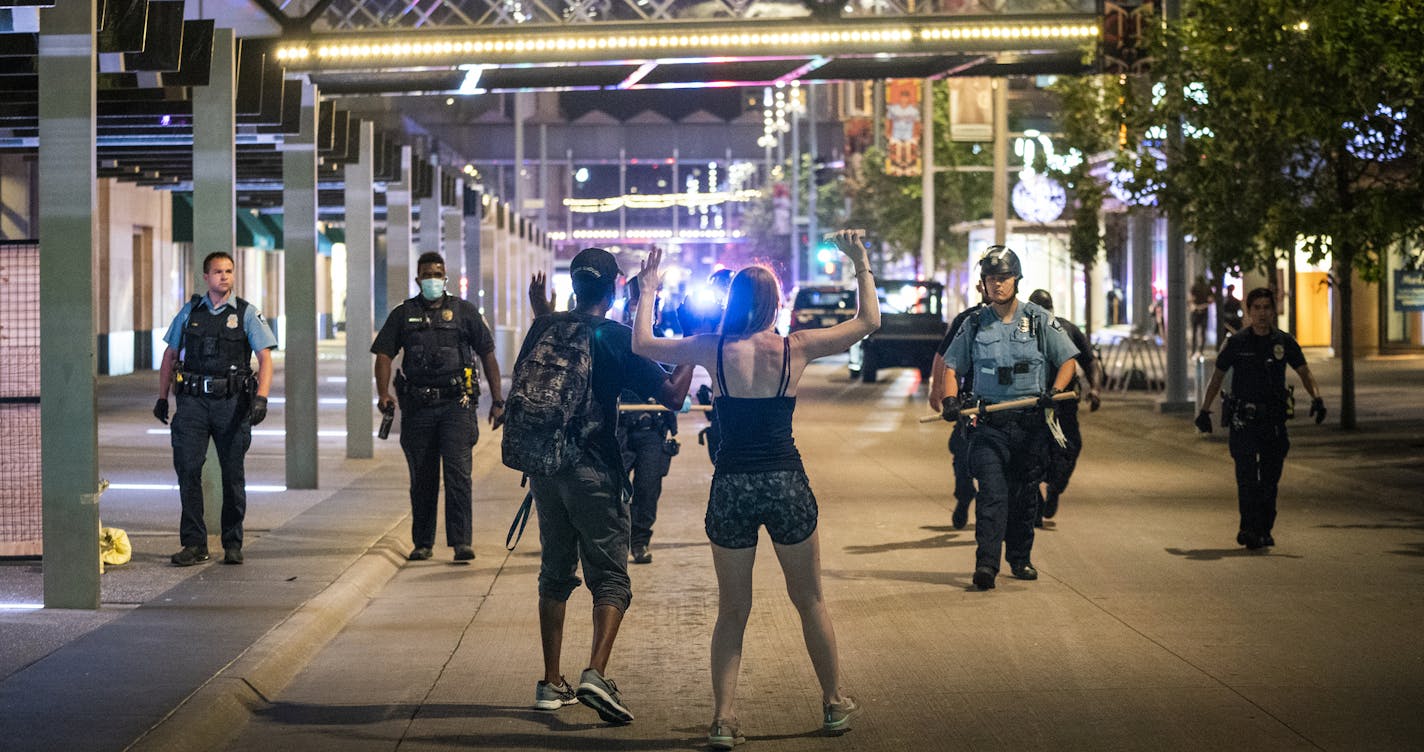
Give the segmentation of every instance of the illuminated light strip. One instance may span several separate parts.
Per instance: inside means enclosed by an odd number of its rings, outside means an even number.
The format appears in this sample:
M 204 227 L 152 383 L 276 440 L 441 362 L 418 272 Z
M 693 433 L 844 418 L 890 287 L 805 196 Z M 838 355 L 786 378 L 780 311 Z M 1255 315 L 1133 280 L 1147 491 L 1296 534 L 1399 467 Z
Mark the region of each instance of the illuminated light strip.
M 736 47 L 786 48 L 792 46 L 877 43 L 900 44 L 917 42 L 1007 40 L 1067 40 L 1095 38 L 1101 33 L 1097 23 L 1049 24 L 1024 24 L 1011 25 L 940 25 L 915 28 L 904 26 L 857 30 L 825 30 L 790 32 L 708 32 L 672 35 L 635 32 L 594 37 L 564 35 L 540 38 L 487 36 L 434 42 L 382 42 L 322 43 L 313 49 L 300 45 L 277 48 L 277 59 L 286 62 L 302 62 L 314 57 L 324 61 L 381 58 L 412 58 L 447 57 L 457 54 L 523 53 L 580 50 L 667 50 L 697 48 Z
M 744 233 L 739 230 L 730 231 L 722 230 L 684 230 L 674 234 L 670 229 L 652 228 L 634 228 L 624 232 L 614 229 L 589 229 L 573 230 L 572 239 L 579 240 L 654 239 L 700 239 L 704 240 L 737 239 L 744 237 Z M 566 232 L 550 232 L 550 239 L 563 240 L 570 239 Z
M 615 211 L 621 208 L 640 209 L 660 209 L 678 206 L 691 208 L 720 205 L 727 202 L 742 203 L 759 199 L 763 193 L 759 190 L 743 190 L 734 192 L 682 193 L 660 194 L 629 194 L 619 197 L 612 197 L 597 199 L 564 199 L 562 203 L 572 212 L 581 213 L 599 213 Z
M 39 610 L 44 608 L 43 603 L 25 603 L 13 602 L 11 603 L 0 603 L 0 610 Z

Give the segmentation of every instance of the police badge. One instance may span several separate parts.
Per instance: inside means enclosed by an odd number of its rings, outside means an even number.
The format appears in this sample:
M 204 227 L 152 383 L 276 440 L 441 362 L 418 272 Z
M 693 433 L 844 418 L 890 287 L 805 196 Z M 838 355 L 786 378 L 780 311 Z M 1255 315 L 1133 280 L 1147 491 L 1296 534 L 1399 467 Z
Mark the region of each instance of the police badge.
M 449 308 L 442 310 L 441 316 L 443 320 L 447 322 L 453 320 L 453 313 Z
M 1275 360 L 1281 360 L 1284 358 L 1285 350 L 1283 344 L 1275 344 L 1273 348 L 1272 355 Z
M 235 313 L 230 313 L 226 321 L 226 327 L 230 329 L 236 329 L 238 326 L 238 321 L 237 317 Z
M 1030 319 L 1026 316 L 1022 317 L 1018 328 L 1023 333 L 1029 333 L 1031 330 L 1031 326 Z

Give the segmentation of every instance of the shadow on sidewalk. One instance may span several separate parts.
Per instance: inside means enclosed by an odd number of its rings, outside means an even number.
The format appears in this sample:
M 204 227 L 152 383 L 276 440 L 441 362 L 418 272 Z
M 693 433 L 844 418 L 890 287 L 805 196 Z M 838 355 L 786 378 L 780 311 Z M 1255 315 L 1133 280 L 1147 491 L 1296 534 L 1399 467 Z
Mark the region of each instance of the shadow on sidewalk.
M 910 541 L 889 542 L 870 545 L 854 545 L 843 547 L 845 552 L 854 555 L 884 553 L 892 551 L 929 549 L 936 548 L 971 546 L 976 545 L 972 536 L 964 540 L 955 540 L 960 536 L 958 532 L 938 535 L 923 539 Z
M 870 580 L 884 580 L 966 588 L 973 588 L 972 584 L 968 578 L 959 578 L 949 573 L 941 572 L 902 570 L 836 570 L 828 569 L 823 571 L 823 577 L 849 581 Z
M 1216 549 L 1183 549 L 1170 547 L 1165 549 L 1166 553 L 1184 558 L 1190 561 L 1216 561 L 1228 558 L 1253 557 L 1270 558 L 1303 559 L 1303 555 L 1277 553 L 1273 551 L 1259 550 L 1251 550 L 1239 547 Z

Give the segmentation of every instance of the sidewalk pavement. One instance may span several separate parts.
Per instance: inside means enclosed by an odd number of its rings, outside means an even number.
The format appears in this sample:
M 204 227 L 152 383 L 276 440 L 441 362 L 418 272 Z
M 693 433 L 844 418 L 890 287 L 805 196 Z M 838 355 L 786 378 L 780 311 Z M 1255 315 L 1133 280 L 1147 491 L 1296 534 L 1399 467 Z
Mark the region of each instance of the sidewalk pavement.
M 1360 360 L 1360 431 L 1296 426 L 1282 494 L 1281 546 L 1258 558 L 1234 546 L 1234 495 L 1223 437 L 1193 437 L 1185 416 L 1157 414 L 1151 394 L 1113 395 L 1103 410 L 1084 419 L 1088 450 L 1059 517 L 1043 532 L 1036 559 L 1045 579 L 1029 585 L 1007 578 L 989 595 L 967 590 L 973 532 L 948 527 L 943 437 L 913 425 L 924 404 L 911 373 L 879 386 L 845 381 L 843 366 L 817 370 L 818 388 L 806 387 L 796 426 L 823 509 L 822 547 L 828 599 L 840 633 L 845 683 L 868 707 L 846 748 L 1149 749 L 1404 748 L 1424 737 L 1424 666 L 1413 636 L 1419 620 L 1424 488 L 1424 357 Z M 527 710 L 539 659 L 533 612 L 537 528 L 511 556 L 498 548 L 521 493 L 498 462 L 497 441 L 486 432 L 476 450 L 476 562 L 471 567 L 440 560 L 410 565 L 404 464 L 395 442 L 379 443 L 373 460 L 344 460 L 339 437 L 322 440 L 322 490 L 253 496 L 246 566 L 170 568 L 165 559 L 176 546 L 176 491 L 145 500 L 105 496 L 105 522 L 138 532 L 136 562 L 107 574 L 101 612 L 0 611 L 0 732 L 6 750 L 421 748 L 439 747 L 652 749 L 700 747 L 710 707 L 705 658 L 717 600 L 699 519 L 710 469 L 684 418 L 684 451 L 668 480 L 653 565 L 635 568 L 635 600 L 610 673 L 623 681 L 639 720 L 626 729 L 606 729 L 579 707 L 552 716 Z M 763 550 L 739 707 L 758 748 L 818 748 L 815 694 L 795 620 Z M 166 436 L 149 436 L 152 375 L 103 380 L 101 443 L 107 477 L 166 478 Z M 259 437 L 249 458 L 249 483 L 281 484 L 281 438 Z M 36 593 L 36 562 L 0 563 L 0 590 Z M 586 634 L 580 595 L 570 610 L 566 672 L 578 674 Z M 1338 364 L 1311 359 L 1333 412 L 1338 408 Z M 322 406 L 322 426 L 338 427 L 342 408 Z M 339 382 L 322 383 L 322 398 L 339 399 Z

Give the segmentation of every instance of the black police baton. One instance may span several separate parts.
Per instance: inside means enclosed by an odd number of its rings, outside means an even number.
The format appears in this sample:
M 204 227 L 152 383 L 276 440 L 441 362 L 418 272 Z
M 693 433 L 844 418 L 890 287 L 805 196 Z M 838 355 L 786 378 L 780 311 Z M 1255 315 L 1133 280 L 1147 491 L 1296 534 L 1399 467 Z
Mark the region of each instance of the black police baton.
M 987 405 L 983 407 L 972 407 L 963 409 L 958 413 L 962 417 L 972 417 L 982 413 L 991 413 L 1001 411 L 1035 407 L 1038 402 L 1039 397 L 1027 397 L 1021 399 Z M 1054 394 L 1052 398 L 1055 402 L 1060 401 L 1075 400 L 1080 397 L 1075 391 L 1065 391 Z M 935 414 L 922 416 L 917 420 L 921 423 L 930 423 L 943 420 L 942 414 Z

